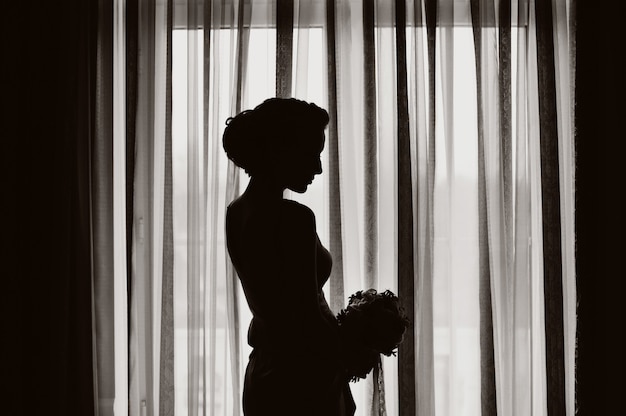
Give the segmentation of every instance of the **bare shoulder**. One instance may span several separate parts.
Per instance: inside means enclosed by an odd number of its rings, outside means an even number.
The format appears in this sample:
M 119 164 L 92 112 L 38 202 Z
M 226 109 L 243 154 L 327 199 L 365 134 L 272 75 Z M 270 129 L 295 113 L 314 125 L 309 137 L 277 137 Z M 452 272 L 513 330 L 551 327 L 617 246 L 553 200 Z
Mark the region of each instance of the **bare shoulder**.
M 289 200 L 283 200 L 282 207 L 282 215 L 285 217 L 283 222 L 287 225 L 292 225 L 298 227 L 303 227 L 307 228 L 311 227 L 315 228 L 315 216 L 313 212 L 310 208 L 295 201 Z

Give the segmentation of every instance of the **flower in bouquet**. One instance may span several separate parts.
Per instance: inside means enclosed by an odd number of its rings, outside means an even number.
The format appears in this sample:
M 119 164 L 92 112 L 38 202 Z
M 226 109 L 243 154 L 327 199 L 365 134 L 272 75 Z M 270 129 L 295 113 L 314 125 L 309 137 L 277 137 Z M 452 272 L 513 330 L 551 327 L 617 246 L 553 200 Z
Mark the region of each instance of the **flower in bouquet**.
M 379 293 L 373 289 L 359 291 L 350 296 L 348 306 L 339 313 L 337 317 L 342 348 L 342 359 L 349 375 L 353 381 L 364 378 L 377 364 L 382 353 L 387 356 L 394 355 L 398 345 L 402 342 L 404 334 L 409 324 L 409 320 L 400 306 L 398 297 L 389 290 Z

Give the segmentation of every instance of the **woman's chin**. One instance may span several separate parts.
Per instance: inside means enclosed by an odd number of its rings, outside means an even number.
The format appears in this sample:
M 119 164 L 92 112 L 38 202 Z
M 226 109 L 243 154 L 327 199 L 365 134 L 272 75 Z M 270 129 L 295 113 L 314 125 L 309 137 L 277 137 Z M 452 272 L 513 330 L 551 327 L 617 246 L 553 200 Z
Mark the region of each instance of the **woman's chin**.
M 309 184 L 301 184 L 303 185 L 294 186 L 290 186 L 288 189 L 294 192 L 301 194 L 305 193 L 308 188 Z

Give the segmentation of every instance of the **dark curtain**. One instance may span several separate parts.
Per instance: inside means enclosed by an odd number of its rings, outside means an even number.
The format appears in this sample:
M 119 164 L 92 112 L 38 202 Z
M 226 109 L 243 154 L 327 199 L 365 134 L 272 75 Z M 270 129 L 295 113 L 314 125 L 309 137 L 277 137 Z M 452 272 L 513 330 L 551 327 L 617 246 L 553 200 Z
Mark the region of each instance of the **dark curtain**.
M 544 298 L 546 356 L 547 402 L 548 416 L 565 415 L 565 388 L 564 343 L 562 264 L 561 217 L 559 171 L 557 109 L 553 31 L 552 6 L 547 2 L 536 2 L 535 8 L 537 31 L 537 53 L 538 71 L 541 174 L 543 244 Z
M 621 2 L 603 0 L 591 2 L 577 1 L 576 111 L 576 257 L 578 301 L 577 384 L 576 390 L 579 416 L 617 414 L 624 409 L 624 392 L 626 388 L 626 274 L 625 269 L 626 201 L 626 156 L 624 116 L 626 112 L 626 48 L 624 27 L 625 5 Z
M 1 22 L 2 38 L 2 150 L 0 154 L 2 202 L 2 290 L 2 378 L 6 400 L 2 400 L 2 413 L 9 415 L 89 415 L 94 413 L 94 384 L 92 330 L 92 276 L 91 153 L 95 135 L 96 49 L 98 22 L 98 0 L 76 0 L 55 2 L 34 0 L 3 5 Z

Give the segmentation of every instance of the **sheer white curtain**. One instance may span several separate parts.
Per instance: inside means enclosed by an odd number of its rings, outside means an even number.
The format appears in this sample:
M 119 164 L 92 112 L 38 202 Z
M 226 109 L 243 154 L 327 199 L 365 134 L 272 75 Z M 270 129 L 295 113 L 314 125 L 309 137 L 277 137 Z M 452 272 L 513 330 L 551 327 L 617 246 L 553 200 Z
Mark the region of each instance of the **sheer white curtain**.
M 491 298 L 495 397 L 492 408 L 500 414 L 545 414 L 557 411 L 566 414 L 574 414 L 574 339 L 575 323 L 573 249 L 573 146 L 571 85 L 573 42 L 570 1 L 536 2 L 532 1 L 505 2 L 471 1 L 471 7 L 476 56 L 478 100 L 479 181 L 484 181 L 478 195 L 484 207 L 478 217 L 487 221 L 479 244 L 489 256 L 487 264 L 487 281 Z M 481 350 L 485 351 L 484 334 L 481 329 Z M 486 361 L 482 360 L 482 372 Z
M 542 414 L 546 412 L 545 399 L 545 326 L 543 314 L 543 287 L 541 201 L 541 180 L 539 172 L 539 137 L 538 124 L 531 121 L 538 119 L 538 104 L 536 50 L 532 12 L 527 2 L 508 6 L 513 30 L 505 34 L 500 30 L 502 15 L 494 3 L 480 2 L 472 9 L 477 65 L 479 116 L 479 181 L 483 182 L 479 196 L 484 207 L 480 215 L 486 223 L 480 236 L 480 246 L 489 260 L 480 272 L 491 298 L 493 337 L 493 381 L 495 385 L 495 396 L 489 407 L 501 414 Z M 523 21 L 530 13 L 530 21 Z
M 140 1 L 133 268 L 130 278 L 130 410 L 132 414 L 221 415 L 241 415 L 241 391 L 249 347 L 245 341 L 250 314 L 225 250 L 223 221 L 226 205 L 245 188 L 247 179 L 225 157 L 220 141 L 226 118 L 278 94 L 315 102 L 330 110 L 331 118 L 323 157 L 325 171 L 304 195 L 289 195 L 314 209 L 320 237 L 335 259 L 333 273 L 325 291 L 336 313 L 349 295 L 363 288 L 389 289 L 401 295 L 415 322 L 399 356 L 383 359 L 384 379 L 351 384 L 359 414 L 413 415 L 546 414 L 548 401 L 543 236 L 541 145 L 538 61 L 535 3 L 520 0 L 509 3 L 509 16 L 502 1 L 430 1 L 350 0 L 298 1 L 277 21 L 280 2 L 247 0 L 219 1 L 188 0 L 172 2 Z M 557 98 L 563 318 L 564 406 L 573 415 L 573 370 L 575 323 L 573 249 L 572 53 L 571 1 L 552 1 L 555 91 Z M 383 383 L 386 401 L 376 394 Z
M 128 313 L 128 415 L 154 414 L 170 414 L 173 403 L 171 393 L 173 362 L 173 338 L 171 296 L 173 259 L 171 253 L 172 232 L 171 225 L 171 84 L 170 34 L 171 30 L 170 3 L 166 1 L 138 1 L 137 14 L 136 77 L 134 119 L 134 192 L 127 198 L 133 198 L 132 210 L 133 225 L 128 244 L 132 244 L 131 271 L 127 285 Z M 134 74 L 129 70 L 128 83 Z
M 198 2 L 179 2 L 174 10 L 175 27 L 173 37 L 173 79 L 173 162 L 175 261 L 174 312 L 175 330 L 175 378 L 176 414 L 201 415 L 207 408 L 220 414 L 239 414 L 242 370 L 242 343 L 245 339 L 239 314 L 245 308 L 239 301 L 238 288 L 225 252 L 223 219 L 227 202 L 239 192 L 238 174 L 223 156 L 220 139 L 226 118 L 242 109 L 246 79 L 244 60 L 248 52 L 249 22 L 244 22 L 243 4 L 216 3 L 211 7 L 204 7 Z

